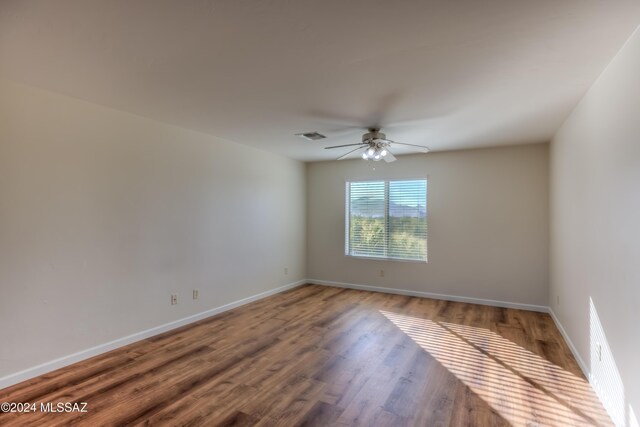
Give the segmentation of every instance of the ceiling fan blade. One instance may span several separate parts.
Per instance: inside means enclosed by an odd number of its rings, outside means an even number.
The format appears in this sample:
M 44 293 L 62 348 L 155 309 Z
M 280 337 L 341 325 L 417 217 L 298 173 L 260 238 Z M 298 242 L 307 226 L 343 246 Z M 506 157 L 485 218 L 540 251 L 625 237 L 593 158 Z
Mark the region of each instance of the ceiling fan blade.
M 384 161 L 388 163 L 396 161 L 397 159 L 387 148 L 387 152 L 386 156 L 383 157 Z
M 394 141 L 388 140 L 389 143 L 400 145 L 410 146 L 420 148 L 425 152 L 429 152 L 430 151 L 429 147 L 414 144 L 402 143 Z
M 357 143 L 355 144 L 351 144 L 341 145 L 335 146 L 325 147 L 325 149 L 342 148 L 343 147 L 354 146 L 359 145 L 357 146 L 362 146 L 365 144 L 361 143 Z
M 361 149 L 365 147 L 358 147 L 337 158 L 336 160 L 342 160 L 346 158 L 348 156 L 356 151 Z

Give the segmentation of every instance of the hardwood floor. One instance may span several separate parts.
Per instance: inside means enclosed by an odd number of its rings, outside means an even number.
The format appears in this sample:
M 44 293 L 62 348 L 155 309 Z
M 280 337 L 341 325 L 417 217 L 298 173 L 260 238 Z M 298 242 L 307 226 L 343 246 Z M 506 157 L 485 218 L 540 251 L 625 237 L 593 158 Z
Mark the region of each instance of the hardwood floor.
M 608 417 L 589 386 L 550 317 L 540 313 L 328 287 L 307 285 L 233 310 L 174 331 L 142 341 L 0 391 L 0 402 L 87 402 L 87 413 L 0 413 L 0 425 L 154 425 L 349 426 L 353 425 L 392 426 L 612 425 Z

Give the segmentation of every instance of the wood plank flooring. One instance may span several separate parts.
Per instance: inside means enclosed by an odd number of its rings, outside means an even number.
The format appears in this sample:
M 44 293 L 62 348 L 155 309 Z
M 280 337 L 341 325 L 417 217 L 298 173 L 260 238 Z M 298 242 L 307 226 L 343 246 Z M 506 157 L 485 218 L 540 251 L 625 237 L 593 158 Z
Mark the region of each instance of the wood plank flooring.
M 87 402 L 87 413 L 0 413 L 0 425 L 61 425 L 302 426 L 499 426 L 516 425 L 531 426 L 612 425 L 548 314 L 329 287 L 306 285 L 128 346 L 0 391 L 0 402 Z

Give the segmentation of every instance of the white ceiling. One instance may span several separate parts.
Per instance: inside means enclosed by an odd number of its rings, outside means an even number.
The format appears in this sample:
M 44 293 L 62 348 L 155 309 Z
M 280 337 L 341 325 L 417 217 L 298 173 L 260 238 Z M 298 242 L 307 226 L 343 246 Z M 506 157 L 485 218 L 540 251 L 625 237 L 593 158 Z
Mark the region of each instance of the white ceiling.
M 187 0 L 75 0 L 38 1 L 22 0 L 0 1 L 0 74 L 18 81 L 303 160 L 319 160 L 339 157 L 346 149 L 327 151 L 324 146 L 359 142 L 360 127 L 381 123 L 389 138 L 442 150 L 547 141 L 640 22 L 639 0 L 442 0 L 438 1 L 342 0 Z M 319 131 L 331 138 L 309 143 L 292 135 L 304 131 Z

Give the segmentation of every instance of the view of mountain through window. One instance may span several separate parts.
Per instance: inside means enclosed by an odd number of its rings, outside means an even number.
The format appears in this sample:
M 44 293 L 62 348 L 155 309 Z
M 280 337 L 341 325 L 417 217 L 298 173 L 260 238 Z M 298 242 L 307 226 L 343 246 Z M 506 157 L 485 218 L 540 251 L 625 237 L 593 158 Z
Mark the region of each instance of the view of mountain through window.
M 346 255 L 369 257 L 427 261 L 427 180 L 395 180 L 393 181 L 346 182 L 346 234 L 345 249 Z

